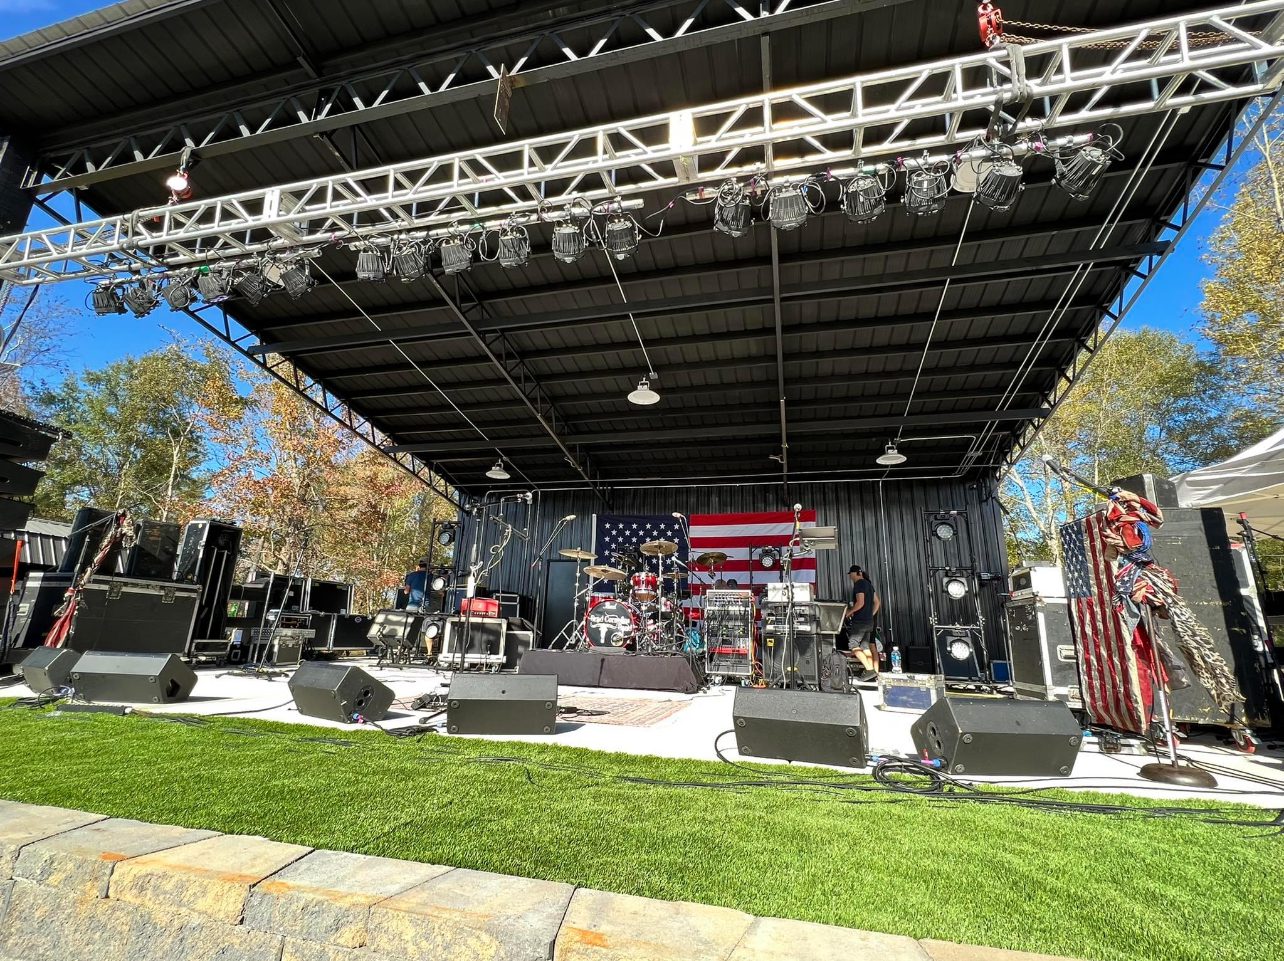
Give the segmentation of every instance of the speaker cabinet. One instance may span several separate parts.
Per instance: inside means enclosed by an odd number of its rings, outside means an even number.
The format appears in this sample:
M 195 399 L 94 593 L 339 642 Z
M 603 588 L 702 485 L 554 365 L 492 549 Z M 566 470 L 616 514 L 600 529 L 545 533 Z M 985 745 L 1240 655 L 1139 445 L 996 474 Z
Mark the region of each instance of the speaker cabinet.
M 938 701 L 913 723 L 911 732 L 917 756 L 943 761 L 942 769 L 952 775 L 985 775 L 1039 777 L 1070 776 L 1083 738 L 1080 726 L 1064 703 L 997 699 L 946 698 Z
M 1179 506 L 1178 496 L 1175 483 L 1167 478 L 1148 473 L 1143 473 L 1113 480 L 1110 486 L 1124 489 L 1150 500 L 1162 509 L 1175 508 Z
M 20 669 L 26 686 L 37 694 L 56 690 L 70 684 L 71 674 L 81 657 L 81 653 L 64 648 L 51 648 L 42 646 L 30 650 L 22 661 Z
M 1082 707 L 1082 701 L 1076 649 L 1073 638 L 1067 601 L 1030 594 L 1023 598 L 1010 600 L 1004 609 L 1011 651 L 1012 679 L 1017 695 L 1042 700 L 1060 699 L 1075 708 Z
M 104 701 L 134 703 L 173 703 L 187 700 L 198 679 L 190 667 L 173 654 L 91 652 L 82 655 L 70 674 L 70 684 L 78 694 L 90 701 Z
M 168 581 L 173 579 L 180 538 L 180 525 L 145 519 L 137 523 L 135 543 L 128 549 L 124 564 L 126 576 L 147 579 Z
M 447 727 L 450 734 L 553 734 L 557 723 L 557 675 L 479 675 L 455 673 L 447 695 Z
M 393 690 L 361 669 L 337 663 L 310 661 L 302 664 L 291 678 L 288 685 L 296 706 L 301 714 L 341 723 L 352 723 L 357 716 L 375 722 L 385 718 L 394 698 Z
M 771 758 L 848 767 L 865 767 L 867 752 L 867 727 L 862 697 L 843 694 L 749 688 L 736 688 L 733 710 L 737 749 L 742 756 Z

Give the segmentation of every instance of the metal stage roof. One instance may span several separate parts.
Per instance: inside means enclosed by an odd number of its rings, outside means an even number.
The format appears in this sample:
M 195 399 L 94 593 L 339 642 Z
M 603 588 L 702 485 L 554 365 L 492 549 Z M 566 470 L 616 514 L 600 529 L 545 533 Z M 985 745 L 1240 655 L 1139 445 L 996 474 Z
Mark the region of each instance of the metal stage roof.
M 741 5 L 723 0 L 573 0 L 557 5 L 473 0 L 414 5 L 384 0 L 132 0 L 0 45 L 0 132 L 13 132 L 34 160 L 29 187 L 41 195 L 72 188 L 107 225 L 0 247 L 0 274 L 27 283 L 160 262 L 173 266 L 320 239 L 316 288 L 296 300 L 279 291 L 255 306 L 237 297 L 193 314 L 240 349 L 299 382 L 313 398 L 401 460 L 472 494 L 516 482 L 545 487 L 976 476 L 995 473 L 1028 439 L 1098 344 L 1099 323 L 1114 324 L 1188 219 L 1193 181 L 1232 160 L 1242 140 L 1227 137 L 1246 102 L 1278 88 L 1281 2 L 1229 7 L 1222 18 L 1181 18 L 1212 4 L 1157 0 L 1002 3 L 1007 20 L 1106 29 L 1167 17 L 1167 24 L 1087 38 L 1009 26 L 1009 33 L 1059 41 L 1024 46 L 1025 75 L 1012 48 L 983 49 L 974 3 L 919 0 L 829 0 Z M 901 202 L 903 176 L 877 221 L 850 223 L 828 181 L 826 210 L 791 232 L 760 223 L 738 240 L 711 230 L 713 207 L 674 199 L 697 184 L 716 188 L 730 169 L 772 166 L 781 178 L 918 155 L 949 156 L 985 127 L 997 99 L 1015 130 L 1055 137 L 1090 133 L 1108 119 L 1123 127 L 1122 155 L 1088 201 L 1075 202 L 1053 180 L 1049 157 L 1025 159 L 1025 190 L 1011 210 L 998 213 L 953 192 L 939 215 L 908 216 Z M 532 257 L 523 269 L 477 261 L 467 273 L 403 283 L 356 280 L 357 249 L 334 242 L 500 213 L 575 194 L 641 200 L 637 218 L 657 235 L 619 262 L 594 249 L 573 265 L 553 259 L 548 224 L 531 224 Z M 695 143 L 682 157 L 631 121 L 693 108 Z M 198 149 L 194 200 L 166 210 L 163 184 L 186 141 Z M 501 135 L 492 115 L 499 66 L 515 73 L 509 130 Z M 625 398 L 651 366 L 662 402 L 639 408 Z M 880 468 L 874 458 L 897 436 L 908 462 Z M 484 475 L 501 454 L 515 480 L 498 484 Z M 683 184 L 677 172 L 697 154 L 700 174 Z M 617 124 L 559 144 L 554 134 Z M 348 177 L 351 172 L 401 164 L 386 176 Z M 546 139 L 540 153 L 497 152 Z M 644 359 L 628 313 L 631 308 L 651 361 Z M 760 97 L 806 84 L 800 96 Z

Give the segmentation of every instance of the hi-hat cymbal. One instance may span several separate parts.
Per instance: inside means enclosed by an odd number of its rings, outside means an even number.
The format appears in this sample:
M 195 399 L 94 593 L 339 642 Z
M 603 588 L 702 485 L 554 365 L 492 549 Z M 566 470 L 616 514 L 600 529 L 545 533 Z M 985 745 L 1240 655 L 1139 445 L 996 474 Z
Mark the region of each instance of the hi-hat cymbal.
M 579 561 L 593 561 L 596 555 L 592 552 L 577 548 L 559 549 L 560 556 Z
M 628 578 L 627 572 L 616 568 L 605 565 L 593 565 L 585 568 L 585 573 L 592 578 L 600 580 L 618 581 L 622 581 Z
M 701 566 L 710 566 L 722 564 L 728 560 L 728 556 L 726 553 L 717 551 L 703 553 L 696 558 L 695 563 Z
M 688 577 L 687 573 L 684 571 L 671 571 L 666 573 L 662 576 L 666 579 L 671 579 L 678 580 Z
M 644 543 L 640 547 L 641 553 L 648 556 L 670 556 L 677 553 L 678 545 L 672 541 L 664 540 L 656 540 Z

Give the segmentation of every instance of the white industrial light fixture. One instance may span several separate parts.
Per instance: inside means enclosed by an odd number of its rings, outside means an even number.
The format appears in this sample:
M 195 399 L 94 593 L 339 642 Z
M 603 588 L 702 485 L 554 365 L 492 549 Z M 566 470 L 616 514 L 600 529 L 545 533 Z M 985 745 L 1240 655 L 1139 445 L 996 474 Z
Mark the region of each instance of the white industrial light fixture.
M 383 256 L 377 248 L 371 246 L 360 249 L 358 255 L 355 273 L 358 279 L 363 281 L 378 282 L 385 280 L 387 271 Z
M 569 221 L 556 224 L 553 229 L 551 246 L 554 257 L 562 263 L 575 263 L 583 256 L 587 248 L 587 239 L 584 234 L 583 227 Z
M 889 442 L 886 446 L 883 454 L 879 455 L 876 459 L 876 463 L 883 466 L 896 466 L 907 462 L 907 456 L 899 452 L 894 442 Z
M 886 210 L 886 195 L 894 177 L 880 177 L 871 173 L 862 172 L 857 174 L 843 186 L 842 201 L 844 213 L 851 222 L 864 223 L 872 222 Z
M 511 479 L 511 475 L 505 468 L 502 458 L 499 458 L 492 468 L 486 472 L 486 477 L 498 481 L 505 481 Z
M 1090 142 L 1070 152 L 1060 152 L 1054 155 L 1054 181 L 1075 200 L 1086 200 L 1101 181 L 1114 161 L 1123 157 L 1116 147 L 1122 138 L 1122 129 L 1116 124 L 1104 124 L 1096 133 Z
M 918 168 L 907 171 L 903 205 L 908 214 L 918 216 L 932 215 L 940 212 L 944 208 L 949 190 L 946 176 L 950 168 L 949 162 L 942 160 L 932 163 L 925 160 Z
M 625 260 L 635 252 L 640 242 L 640 229 L 635 219 L 631 216 L 616 213 L 608 219 L 605 229 L 604 248 L 615 260 Z
M 524 267 L 529 259 L 531 247 L 529 235 L 524 227 L 516 223 L 511 223 L 498 230 L 498 248 L 497 259 L 502 267 L 510 269 Z
M 393 269 L 398 278 L 405 284 L 421 278 L 428 269 L 428 257 L 423 244 L 413 241 L 403 241 L 393 246 L 392 261 Z
M 472 245 L 463 234 L 444 238 L 439 245 L 439 252 L 442 262 L 443 269 L 447 275 L 457 274 L 470 269 L 472 261 Z
M 629 393 L 627 398 L 631 403 L 641 406 L 650 406 L 659 402 L 661 395 L 651 387 L 652 380 L 658 380 L 658 375 L 652 371 L 640 379 L 636 389 Z
M 788 183 L 775 186 L 769 190 L 766 201 L 766 215 L 773 228 L 786 231 L 800 228 L 812 214 L 819 211 L 809 200 L 805 192 L 812 185 L 809 180 L 799 183 Z
M 999 211 L 1009 210 L 1016 202 L 1023 188 L 1023 172 L 1021 167 L 1013 158 L 999 158 L 989 163 L 987 168 L 980 174 L 974 193 L 976 202 L 992 210 Z
M 714 229 L 733 238 L 741 237 L 748 233 L 752 226 L 752 215 L 750 202 L 744 187 L 736 180 L 728 180 L 719 187 L 714 206 Z

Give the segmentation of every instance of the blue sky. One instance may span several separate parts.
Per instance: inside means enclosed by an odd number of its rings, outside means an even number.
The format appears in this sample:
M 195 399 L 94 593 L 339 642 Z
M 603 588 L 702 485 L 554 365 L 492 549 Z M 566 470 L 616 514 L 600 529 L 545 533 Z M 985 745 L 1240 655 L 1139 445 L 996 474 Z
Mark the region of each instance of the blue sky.
M 161 308 L 141 320 L 129 315 L 96 318 L 84 305 L 90 289 L 88 284 L 72 283 L 47 287 L 39 296 L 68 303 L 78 308 L 78 336 L 72 336 L 70 364 L 73 369 L 96 368 L 125 355 L 141 353 L 170 342 L 172 330 L 187 339 L 201 338 L 205 332 L 187 317 Z M 1220 218 L 1220 210 L 1210 204 L 1169 258 L 1126 320 L 1123 329 L 1134 329 L 1146 325 L 1174 331 L 1185 336 L 1195 336 L 1199 323 L 1200 283 L 1210 272 L 1200 259 L 1209 236 Z M 0 0 L 0 36 L 14 36 L 88 11 L 104 5 L 96 0 Z M 33 226 L 50 222 L 42 214 Z M 158 183 L 158 202 L 162 199 L 163 187 Z M 1251 163 L 1252 155 L 1246 155 L 1244 165 Z

